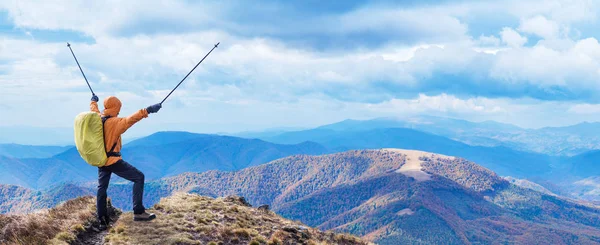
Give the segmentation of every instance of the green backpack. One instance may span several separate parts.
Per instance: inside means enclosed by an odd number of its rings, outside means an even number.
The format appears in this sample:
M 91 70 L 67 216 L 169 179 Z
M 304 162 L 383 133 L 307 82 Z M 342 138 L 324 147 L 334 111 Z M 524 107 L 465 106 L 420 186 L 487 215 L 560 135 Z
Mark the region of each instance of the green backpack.
M 76 116 L 74 126 L 74 134 L 76 147 L 82 158 L 89 164 L 96 167 L 101 167 L 105 165 L 107 161 L 107 153 L 105 148 L 103 126 L 103 121 L 100 115 L 95 112 L 90 111 L 88 112 L 83 112 Z

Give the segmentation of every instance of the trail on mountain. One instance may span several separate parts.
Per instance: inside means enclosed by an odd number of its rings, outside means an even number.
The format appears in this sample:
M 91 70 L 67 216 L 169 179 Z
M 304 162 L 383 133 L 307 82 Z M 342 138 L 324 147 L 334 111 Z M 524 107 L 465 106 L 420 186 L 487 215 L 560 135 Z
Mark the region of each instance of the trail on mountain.
M 114 231 L 109 232 L 104 239 L 114 245 L 127 244 L 160 245 L 165 244 L 229 244 L 233 245 L 262 244 L 333 244 L 356 245 L 369 245 L 371 244 L 355 236 L 325 231 L 310 227 L 299 222 L 286 219 L 263 207 L 259 209 L 251 206 L 244 197 L 230 196 L 216 199 L 187 193 L 177 193 L 169 197 L 165 198 L 148 211 L 157 214 L 157 218 L 149 222 L 133 222 L 133 212 L 124 213 L 114 227 Z
M 109 233 L 110 227 L 102 232 L 97 228 L 99 224 L 97 220 L 85 227 L 84 231 L 78 234 L 76 240 L 70 244 L 77 245 L 100 245 L 104 244 L 104 238 Z M 122 212 L 118 209 L 115 208 L 111 205 L 108 206 L 110 219 L 110 224 L 115 224 L 119 218 Z
M 71 244 L 80 245 L 99 245 L 104 244 L 104 237 L 108 234 L 108 230 L 102 231 L 96 231 L 92 229 L 91 229 L 79 235 L 77 240 Z

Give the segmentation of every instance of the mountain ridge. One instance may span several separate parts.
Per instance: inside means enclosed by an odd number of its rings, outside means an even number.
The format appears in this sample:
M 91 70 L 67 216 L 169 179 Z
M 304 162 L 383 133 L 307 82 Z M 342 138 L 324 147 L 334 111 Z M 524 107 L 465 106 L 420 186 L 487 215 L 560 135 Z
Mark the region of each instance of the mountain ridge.
M 354 120 L 350 119 L 306 130 L 286 132 L 276 136 L 266 135 L 260 138 L 279 143 L 278 138 L 282 138 L 305 134 L 317 139 L 319 132 L 326 136 L 329 130 L 341 132 L 348 132 L 387 128 L 408 128 L 442 136 L 475 146 L 504 146 L 523 151 L 528 151 L 556 156 L 572 156 L 591 150 L 599 149 L 600 139 L 599 131 L 597 129 L 600 122 L 588 123 L 581 123 L 563 127 L 549 127 L 534 129 L 523 128 L 514 125 L 492 121 L 474 122 L 458 119 L 430 116 L 417 116 L 401 118 L 378 118 L 366 120 Z
M 514 150 L 508 147 L 500 146 L 493 147 L 477 146 L 473 146 L 441 136 L 412 129 L 406 128 L 379 128 L 365 131 L 337 132 L 329 130 L 327 135 L 322 138 L 313 138 L 312 133 L 309 133 L 293 140 L 274 140 L 275 142 L 286 143 L 293 143 L 299 141 L 313 141 L 339 152 L 347 150 L 364 149 L 395 148 L 419 150 L 467 158 L 477 162 L 497 172 L 502 175 L 521 177 L 529 177 L 533 175 L 541 175 L 547 173 L 552 169 L 549 167 L 562 159 L 541 154 Z
M 122 152 L 126 160 L 146 174 L 146 179 L 150 180 L 190 171 L 203 171 L 213 169 L 231 171 L 268 162 L 283 157 L 296 154 L 306 154 L 311 155 L 329 153 L 326 148 L 316 143 L 307 142 L 299 144 L 289 145 L 277 144 L 255 139 L 246 139 L 228 136 L 209 135 L 180 132 L 166 132 L 151 135 L 147 138 L 138 139 L 125 146 Z M 50 186 L 64 182 L 93 182 L 97 177 L 97 171 L 82 160 L 77 150 L 73 147 L 52 157 L 40 159 L 30 158 L 19 159 L 0 156 L 0 183 L 18 185 L 38 189 L 44 189 Z M 166 144 L 155 145 L 163 140 L 171 140 Z
M 338 232 L 350 233 L 380 244 L 414 243 L 429 244 L 452 244 L 500 242 L 578 244 L 600 241 L 600 209 L 593 204 L 576 203 L 568 199 L 523 188 L 513 184 L 489 170 L 466 159 L 413 150 L 382 149 L 378 150 L 356 150 L 320 156 L 295 155 L 276 160 L 269 163 L 233 172 L 211 171 L 200 173 L 187 173 L 146 183 L 145 204 L 158 204 L 158 199 L 179 192 L 188 192 L 211 197 L 218 197 L 234 195 L 247 197 L 247 201 L 253 205 L 267 204 L 276 212 L 289 219 L 299 220 L 308 225 Z M 131 184 L 114 184 L 109 189 L 109 195 L 116 206 L 129 209 Z M 429 178 L 418 178 L 425 173 Z
M 73 146 L 55 146 L 33 145 L 9 144 L 0 144 L 0 156 L 12 158 L 48 158 L 65 151 Z
M 169 193 L 183 191 L 210 196 L 220 196 L 235 195 L 246 196 L 251 204 L 269 204 L 274 211 L 288 218 L 297 219 L 311 226 L 351 233 L 381 244 L 413 243 L 419 241 L 429 244 L 447 243 L 452 244 L 499 241 L 510 242 L 520 238 L 530 243 L 537 241 L 572 244 L 600 239 L 600 210 L 596 205 L 575 203 L 571 200 L 542 193 L 514 185 L 485 168 L 461 158 L 455 158 L 422 152 L 417 155 L 422 171 L 432 176 L 430 180 L 420 181 L 409 174 L 398 172 L 410 157 L 404 150 L 359 150 L 320 156 L 292 156 L 263 165 L 235 172 L 212 171 L 201 173 L 188 173 L 150 183 L 151 188 L 157 188 L 157 193 Z M 499 226 L 508 228 L 513 224 L 523 230 L 523 237 L 493 228 Z M 557 232 L 568 237 L 576 237 L 574 241 L 565 240 L 560 236 L 552 236 Z M 547 235 L 550 240 L 539 239 L 534 233 Z M 555 230 L 568 224 L 574 228 Z M 127 185 L 116 187 L 122 190 Z
M 95 198 L 88 196 L 72 199 L 52 208 L 25 215 L 0 215 L 0 243 L 5 244 L 224 244 L 335 244 L 364 245 L 371 244 L 351 235 L 320 231 L 298 222 L 287 220 L 268 210 L 253 208 L 241 197 L 232 196 L 218 199 L 213 199 L 193 194 L 177 193 L 163 199 L 148 211 L 158 213 L 158 218 L 150 222 L 134 222 L 132 213 L 125 213 L 108 205 L 112 227 L 107 231 L 97 230 L 98 223 L 95 217 Z

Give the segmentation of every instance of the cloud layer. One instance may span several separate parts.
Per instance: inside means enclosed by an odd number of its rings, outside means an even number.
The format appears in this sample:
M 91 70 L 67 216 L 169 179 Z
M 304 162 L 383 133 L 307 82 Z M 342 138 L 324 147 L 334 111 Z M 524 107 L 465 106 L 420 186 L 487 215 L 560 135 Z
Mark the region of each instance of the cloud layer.
M 0 111 L 13 117 L 1 121 L 0 125 L 69 126 L 74 115 L 87 108 L 89 92 L 64 42 L 49 38 L 61 33 L 70 41 L 94 89 L 102 96 L 116 94 L 126 102 L 124 110 L 129 112 L 159 101 L 217 41 L 223 44 L 198 69 L 166 105 L 160 117 L 139 129 L 145 132 L 160 124 L 206 132 L 247 130 L 285 126 L 311 126 L 343 119 L 424 114 L 458 117 L 473 120 L 497 120 L 532 127 L 600 120 L 596 113 L 600 96 L 600 49 L 596 29 L 598 5 L 593 1 L 514 1 L 490 2 L 472 1 L 400 4 L 385 1 L 328 3 L 327 9 L 270 0 L 259 6 L 245 1 L 235 2 L 209 1 L 200 3 L 184 1 L 160 1 L 95 3 L 87 1 L 52 2 L 3 1 L 0 6 L 6 18 L 0 29 L 0 49 Z

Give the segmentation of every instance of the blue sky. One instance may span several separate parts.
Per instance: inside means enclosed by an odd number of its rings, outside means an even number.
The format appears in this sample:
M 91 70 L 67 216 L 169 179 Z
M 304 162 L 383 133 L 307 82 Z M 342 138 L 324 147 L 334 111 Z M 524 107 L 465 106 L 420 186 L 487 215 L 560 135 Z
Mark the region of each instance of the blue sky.
M 70 127 L 76 114 L 87 109 L 90 94 L 65 44 L 71 43 L 95 91 L 102 97 L 115 94 L 124 101 L 123 115 L 158 102 L 217 41 L 222 44 L 165 104 L 162 111 L 132 130 L 132 137 L 160 130 L 185 130 L 199 132 L 231 132 L 280 127 L 310 127 L 347 119 L 368 119 L 378 117 L 408 117 L 418 115 L 436 115 L 477 121 L 494 120 L 526 127 L 561 126 L 587 121 L 600 121 L 600 52 L 597 2 L 572 0 L 474 1 L 273 1 L 8 1 L 0 2 L 0 114 L 4 115 L 0 127 Z

